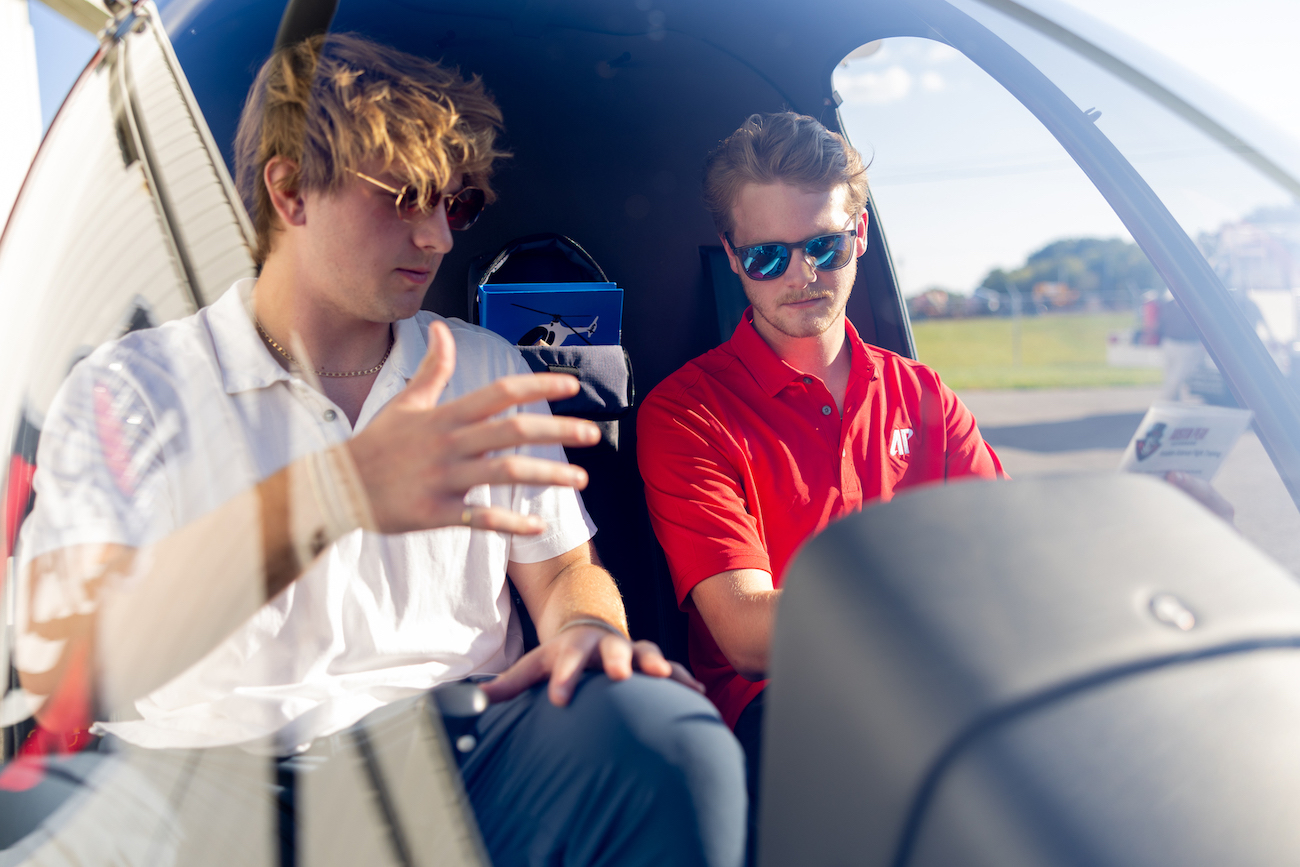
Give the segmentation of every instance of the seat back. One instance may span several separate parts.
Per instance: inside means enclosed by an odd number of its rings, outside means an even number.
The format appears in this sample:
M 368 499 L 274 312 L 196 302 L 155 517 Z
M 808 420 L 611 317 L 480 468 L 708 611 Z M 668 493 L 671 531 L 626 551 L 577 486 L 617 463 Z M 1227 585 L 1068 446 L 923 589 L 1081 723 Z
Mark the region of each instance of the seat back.
M 671 657 L 685 662 L 685 618 L 675 606 L 665 560 L 650 526 L 632 441 L 635 429 L 635 389 L 632 358 L 622 346 L 518 347 L 534 371 L 560 371 L 578 376 L 583 390 L 577 397 L 551 404 L 554 412 L 596 420 L 606 435 L 596 447 L 568 450 L 569 460 L 587 470 L 591 481 L 583 493 L 584 501 L 599 530 L 594 543 L 601 559 L 620 584 L 633 637 L 657 641 Z M 606 272 L 580 244 L 557 233 L 540 233 L 509 241 L 498 252 L 474 258 L 468 270 L 470 316 L 477 320 L 478 288 L 486 283 L 609 282 Z M 525 621 L 525 636 L 536 635 Z M 527 616 L 517 598 L 515 602 L 523 617 Z

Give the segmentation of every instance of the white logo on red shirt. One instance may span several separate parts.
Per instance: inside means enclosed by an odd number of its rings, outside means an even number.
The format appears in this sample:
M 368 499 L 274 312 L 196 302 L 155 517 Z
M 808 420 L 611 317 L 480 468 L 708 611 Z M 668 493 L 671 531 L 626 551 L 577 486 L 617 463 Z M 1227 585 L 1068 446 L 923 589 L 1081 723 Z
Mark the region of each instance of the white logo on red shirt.
M 889 451 L 890 456 L 908 456 L 910 453 L 910 446 L 909 442 L 913 434 L 912 428 L 894 428 Z

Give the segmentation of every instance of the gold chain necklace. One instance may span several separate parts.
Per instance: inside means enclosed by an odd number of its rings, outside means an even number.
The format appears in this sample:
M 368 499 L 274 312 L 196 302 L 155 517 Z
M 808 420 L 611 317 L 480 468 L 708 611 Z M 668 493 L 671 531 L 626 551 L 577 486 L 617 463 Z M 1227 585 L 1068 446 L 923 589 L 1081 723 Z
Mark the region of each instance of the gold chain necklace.
M 329 372 L 322 370 L 317 370 L 316 375 L 324 377 L 343 378 L 365 376 L 377 373 L 387 361 L 395 344 L 395 340 L 390 325 L 390 338 L 387 350 L 378 364 L 369 369 L 349 372 Z M 266 342 L 293 365 L 299 365 L 298 361 L 289 353 L 269 334 L 258 320 L 254 319 L 257 329 Z

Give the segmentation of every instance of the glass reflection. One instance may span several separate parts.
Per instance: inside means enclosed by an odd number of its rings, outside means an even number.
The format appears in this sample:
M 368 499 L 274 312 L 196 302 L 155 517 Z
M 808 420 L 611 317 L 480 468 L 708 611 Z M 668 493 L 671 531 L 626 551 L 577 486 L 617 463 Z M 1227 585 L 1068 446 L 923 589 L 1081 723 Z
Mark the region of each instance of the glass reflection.
M 957 387 L 1015 478 L 1064 471 L 1111 471 L 1151 402 L 1180 396 L 1188 402 L 1233 402 L 1193 327 L 1109 205 L 1040 122 L 994 79 L 954 49 L 927 39 L 884 38 L 852 53 L 834 74 L 841 115 L 853 143 L 874 154 L 871 182 L 903 291 L 909 295 L 920 356 Z M 1144 175 L 1194 240 L 1283 372 L 1292 372 L 1297 317 L 1295 265 L 1300 216 L 1286 191 L 1201 131 L 1125 83 L 1038 33 L 974 1 L 956 4 L 1019 49 L 1084 109 L 1101 111 L 1094 120 Z M 1237 527 L 1292 571 L 1300 570 L 1300 515 L 1254 431 L 1245 433 L 1214 482 L 1237 509 Z M 1108 256 L 1101 267 L 1083 255 L 1107 245 L 1130 250 L 1132 257 Z M 1026 374 L 1024 364 L 1039 363 L 1051 376 Z

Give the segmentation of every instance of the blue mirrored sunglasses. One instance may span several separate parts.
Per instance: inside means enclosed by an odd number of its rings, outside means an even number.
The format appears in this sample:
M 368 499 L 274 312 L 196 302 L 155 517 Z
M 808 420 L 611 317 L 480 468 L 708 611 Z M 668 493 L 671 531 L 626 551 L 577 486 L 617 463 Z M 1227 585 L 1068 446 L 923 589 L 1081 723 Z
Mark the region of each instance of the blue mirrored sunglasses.
M 746 275 L 752 280 L 761 281 L 776 279 L 785 273 L 792 257 L 791 246 L 783 243 L 765 243 L 736 248 L 728 234 L 724 234 L 725 240 L 739 260 Z M 793 245 L 795 249 L 801 249 L 818 271 L 830 271 L 842 269 L 853 259 L 856 230 L 847 230 L 843 232 L 819 235 Z

